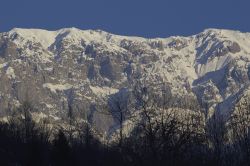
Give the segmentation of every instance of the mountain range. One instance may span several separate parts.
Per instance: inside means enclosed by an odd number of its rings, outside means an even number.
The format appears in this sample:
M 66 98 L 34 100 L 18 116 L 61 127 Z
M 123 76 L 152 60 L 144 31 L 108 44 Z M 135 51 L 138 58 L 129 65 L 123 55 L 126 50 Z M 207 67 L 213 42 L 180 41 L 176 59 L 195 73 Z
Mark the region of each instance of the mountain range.
M 121 36 L 98 30 L 82 30 L 75 28 L 67 28 L 54 31 L 50 31 L 39 29 L 25 29 L 15 28 L 8 32 L 0 33 L 0 117 L 6 117 L 9 110 L 19 106 L 25 101 L 31 102 L 38 111 L 33 113 L 35 118 L 47 117 L 59 122 L 65 118 L 69 109 L 75 110 L 78 118 L 86 119 L 103 131 L 109 131 L 114 122 L 113 118 L 99 113 L 100 106 L 105 105 L 110 97 L 120 94 L 125 94 L 133 89 L 134 82 L 138 79 L 143 80 L 146 84 L 155 86 L 166 85 L 171 89 L 171 93 L 176 96 L 192 96 L 197 98 L 202 107 L 206 108 L 207 116 L 211 117 L 216 111 L 226 116 L 230 115 L 241 98 L 249 93 L 250 63 L 250 33 L 242 33 L 237 31 L 218 29 L 207 29 L 198 34 L 186 37 L 176 36 L 165 38 L 149 38 Z

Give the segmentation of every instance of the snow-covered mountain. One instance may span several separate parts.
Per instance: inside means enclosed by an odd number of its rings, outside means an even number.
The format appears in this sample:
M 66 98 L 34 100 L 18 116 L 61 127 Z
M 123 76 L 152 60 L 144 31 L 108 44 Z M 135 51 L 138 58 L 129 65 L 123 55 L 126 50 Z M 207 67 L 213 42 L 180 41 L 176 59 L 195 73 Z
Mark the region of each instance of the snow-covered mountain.
M 137 37 L 129 37 L 116 35 L 98 30 L 82 30 L 74 28 L 68 28 L 55 31 L 51 31 L 36 29 L 22 29 L 16 28 L 8 32 L 0 33 L 0 115 L 5 116 L 8 108 L 16 107 L 27 100 L 37 106 L 39 111 L 38 116 L 46 116 L 58 121 L 64 118 L 69 107 L 76 111 L 78 117 L 88 118 L 94 124 L 105 131 L 109 129 L 113 119 L 98 112 L 99 106 L 112 95 L 131 89 L 135 79 L 139 78 L 155 86 L 161 83 L 167 84 L 171 89 L 172 93 L 178 96 L 189 95 L 197 96 L 200 103 L 209 110 L 209 117 L 216 111 L 221 111 L 228 116 L 241 96 L 248 92 L 249 87 L 250 65 L 250 33 L 242 33 L 238 31 L 212 29 L 208 29 L 196 35 L 186 37 L 174 36 L 176 37 L 148 39 Z

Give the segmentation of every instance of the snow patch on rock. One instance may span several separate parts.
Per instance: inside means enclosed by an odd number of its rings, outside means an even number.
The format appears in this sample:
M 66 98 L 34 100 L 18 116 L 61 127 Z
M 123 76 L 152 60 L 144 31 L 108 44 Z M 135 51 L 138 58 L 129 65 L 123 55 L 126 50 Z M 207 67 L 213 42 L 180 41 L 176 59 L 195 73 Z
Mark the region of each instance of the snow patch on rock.
M 14 69 L 12 67 L 8 67 L 6 71 L 6 76 L 7 74 L 8 78 L 13 79 L 17 78 L 16 77 Z
M 72 85 L 67 83 L 65 84 L 59 84 L 45 83 L 44 85 L 43 83 L 43 88 L 48 88 L 51 92 L 56 93 L 58 91 L 62 91 L 67 90 L 73 88 L 73 86 Z
M 106 96 L 117 93 L 119 90 L 117 89 L 112 88 L 108 87 L 99 87 L 97 86 L 93 87 L 95 86 L 90 86 L 90 88 L 95 95 L 102 96 Z

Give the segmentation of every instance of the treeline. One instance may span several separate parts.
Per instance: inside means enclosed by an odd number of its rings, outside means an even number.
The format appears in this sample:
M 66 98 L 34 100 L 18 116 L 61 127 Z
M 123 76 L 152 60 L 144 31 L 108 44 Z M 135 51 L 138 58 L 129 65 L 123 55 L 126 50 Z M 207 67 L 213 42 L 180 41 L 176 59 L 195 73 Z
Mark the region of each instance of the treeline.
M 135 87 L 132 97 L 126 96 L 125 98 L 129 100 L 127 104 L 124 104 L 124 97 L 114 96 L 112 103 L 108 110 L 116 121 L 120 128 L 114 136 L 116 139 L 110 142 L 106 141 L 101 141 L 91 126 L 85 122 L 79 122 L 74 118 L 72 109 L 70 106 L 68 115 L 69 121 L 68 125 L 59 127 L 55 129 L 46 119 L 35 122 L 32 118 L 33 106 L 26 102 L 14 111 L 7 121 L 0 123 L 0 165 L 41 166 L 61 166 L 65 165 L 70 166 L 108 166 L 112 165 L 127 166 L 186 166 L 190 165 L 195 166 L 245 166 L 250 165 L 250 136 L 249 132 L 250 116 L 250 103 L 248 98 L 244 100 L 237 106 L 237 110 L 225 121 L 224 116 L 219 113 L 214 113 L 212 117 L 205 116 L 206 111 L 198 103 L 195 99 L 190 97 L 184 98 L 173 97 L 169 91 L 165 89 L 160 92 L 153 93 L 155 90 L 141 86 Z M 133 127 L 128 127 L 130 121 Z

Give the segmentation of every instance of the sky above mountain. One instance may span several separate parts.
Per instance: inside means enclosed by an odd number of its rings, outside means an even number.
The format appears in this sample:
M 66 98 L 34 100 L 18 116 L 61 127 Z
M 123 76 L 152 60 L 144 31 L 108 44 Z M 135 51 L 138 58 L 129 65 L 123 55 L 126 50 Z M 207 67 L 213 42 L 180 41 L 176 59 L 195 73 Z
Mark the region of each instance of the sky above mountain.
M 7 31 L 15 27 L 26 28 L 41 28 L 50 30 L 54 30 L 66 27 L 76 27 L 82 29 L 101 29 L 116 34 L 149 37 L 166 37 L 174 35 L 183 35 L 185 36 L 195 34 L 202 31 L 207 28 L 219 28 L 237 30 L 245 32 L 250 32 L 250 24 L 249 20 L 250 12 L 249 8 L 250 4 L 250 0 L 1 0 L 0 8 L 0 32 Z

